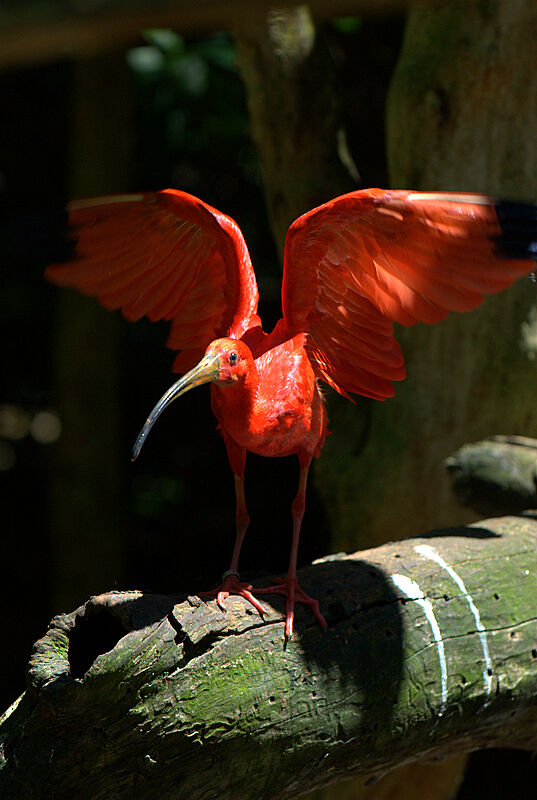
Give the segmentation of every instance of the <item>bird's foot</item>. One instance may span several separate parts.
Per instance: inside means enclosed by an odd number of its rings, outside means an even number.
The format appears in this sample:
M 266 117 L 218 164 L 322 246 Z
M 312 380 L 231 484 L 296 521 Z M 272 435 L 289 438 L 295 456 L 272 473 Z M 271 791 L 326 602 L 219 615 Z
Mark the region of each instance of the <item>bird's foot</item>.
M 199 593 L 199 597 L 215 597 L 218 607 L 225 612 L 224 601 L 228 596 L 233 595 L 241 596 L 257 609 L 259 614 L 263 617 L 267 612 L 252 593 L 252 585 L 245 582 L 241 582 L 239 573 L 234 570 L 229 570 L 222 575 L 223 580 L 222 584 L 213 590 L 205 592 Z
M 288 577 L 280 583 L 267 587 L 255 590 L 259 594 L 269 594 L 274 593 L 283 594 L 286 598 L 286 612 L 285 639 L 287 640 L 291 638 L 293 632 L 294 614 L 294 608 L 296 601 L 311 606 L 314 615 L 317 620 L 325 630 L 327 626 L 326 620 L 320 611 L 319 602 L 305 593 L 300 587 L 296 578 L 290 578 Z

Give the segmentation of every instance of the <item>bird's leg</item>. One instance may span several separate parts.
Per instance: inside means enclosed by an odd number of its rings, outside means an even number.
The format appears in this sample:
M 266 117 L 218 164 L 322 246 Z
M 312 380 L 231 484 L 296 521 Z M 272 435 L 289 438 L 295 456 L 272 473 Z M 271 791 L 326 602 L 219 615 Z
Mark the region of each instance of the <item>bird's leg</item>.
M 236 536 L 234 548 L 228 573 L 234 574 L 238 574 L 238 565 L 241 548 L 250 520 L 245 499 L 244 476 L 235 474 L 234 478 L 236 501 L 236 512 L 235 516 L 236 526 Z
M 266 614 L 265 610 L 251 592 L 251 584 L 241 582 L 238 567 L 239 558 L 242 545 L 250 520 L 245 501 L 244 476 L 235 474 L 234 476 L 236 499 L 236 537 L 231 562 L 229 568 L 223 575 L 223 583 L 216 591 L 216 600 L 219 607 L 224 611 L 223 602 L 229 595 L 238 595 L 243 597 L 254 606 L 261 615 Z
M 250 520 L 246 504 L 244 484 L 245 451 L 226 439 L 229 460 L 234 472 L 234 478 L 236 501 L 236 537 L 231 562 L 229 567 L 222 577 L 222 584 L 215 589 L 208 592 L 200 593 L 200 596 L 216 597 L 217 604 L 221 610 L 225 610 L 223 604 L 224 600 L 230 595 L 238 595 L 247 600 L 262 615 L 267 612 L 251 592 L 251 584 L 241 582 L 238 567 L 240 553 L 243 542 Z
M 294 611 L 295 602 L 300 602 L 309 605 L 312 609 L 315 616 L 324 629 L 328 626 L 320 610 L 318 601 L 307 595 L 299 586 L 296 575 L 298 546 L 301 526 L 305 508 L 307 480 L 311 458 L 304 467 L 301 463 L 298 490 L 291 507 L 293 520 L 293 530 L 291 552 L 287 575 L 284 581 L 275 585 L 255 590 L 259 594 L 280 593 L 286 595 L 286 615 L 285 638 L 289 639 L 293 634 Z

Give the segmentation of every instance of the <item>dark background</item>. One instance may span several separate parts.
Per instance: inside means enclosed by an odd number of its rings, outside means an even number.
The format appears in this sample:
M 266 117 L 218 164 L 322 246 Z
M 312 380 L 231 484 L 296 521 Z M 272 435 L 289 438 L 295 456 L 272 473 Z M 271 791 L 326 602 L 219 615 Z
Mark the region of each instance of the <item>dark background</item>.
M 36 416 L 47 410 L 59 417 L 56 372 L 59 292 L 42 278 L 47 263 L 65 254 L 54 235 L 61 222 L 60 210 L 69 196 L 73 119 L 74 63 L 64 61 L 16 71 L 1 75 L 0 192 L 2 215 L 2 358 L 4 381 L 0 419 L 0 475 L 5 525 L 3 539 L 4 597 L 15 596 L 27 619 L 11 619 L 12 651 L 0 689 L 0 701 L 5 707 L 24 688 L 24 667 L 32 644 L 55 613 L 69 610 L 86 599 L 84 594 L 72 597 L 69 609 L 51 605 L 50 488 L 55 476 L 57 441 L 43 443 L 33 433 Z M 173 354 L 164 347 L 168 325 L 142 322 L 132 325 L 119 321 L 119 411 L 122 499 L 119 509 L 123 569 L 111 585 L 95 586 L 94 593 L 111 588 L 140 588 L 164 592 L 210 588 L 228 565 L 234 534 L 234 490 L 223 444 L 217 434 L 205 387 L 177 402 L 156 426 L 138 462 L 130 464 L 130 450 L 141 425 L 157 399 L 171 383 Z M 236 219 L 246 237 L 260 286 L 260 311 L 266 330 L 280 317 L 280 254 L 276 252 L 267 220 L 258 162 L 249 134 L 245 90 L 234 64 L 234 41 L 225 33 L 186 41 L 170 31 L 151 31 L 125 53 L 133 121 L 124 145 L 131 154 L 126 185 L 118 185 L 116 191 L 177 187 L 193 193 Z M 384 98 L 402 34 L 403 18 L 387 21 L 335 20 L 320 31 L 341 78 L 342 105 L 348 120 L 350 150 L 363 155 L 358 163 L 364 186 L 387 184 L 382 131 Z M 295 458 L 270 460 L 248 455 L 247 495 L 252 521 L 241 561 L 243 572 L 285 572 L 290 544 L 290 503 L 296 490 L 297 467 Z M 311 491 L 299 557 L 303 564 L 329 551 L 329 536 L 319 499 Z M 352 76 L 361 74 L 366 63 L 375 80 L 359 86 Z M 100 391 L 98 362 L 91 380 Z M 81 352 L 92 345 L 91 341 L 79 341 Z M 353 122 L 366 116 L 371 123 L 366 126 Z M 99 419 L 95 419 L 94 435 L 99 438 Z
M 58 441 L 53 428 L 59 412 L 57 369 L 59 291 L 43 280 L 44 267 L 59 252 L 50 231 L 57 229 L 59 211 L 70 194 L 75 64 L 67 59 L 43 65 L 7 71 L 0 76 L 0 189 L 2 274 L 1 337 L 3 386 L 0 401 L 0 477 L 2 512 L 2 573 L 5 652 L 0 664 L 0 707 L 5 708 L 23 691 L 25 666 L 33 642 L 45 632 L 49 618 L 87 600 L 86 590 L 61 592 L 62 561 L 51 546 L 51 494 L 58 468 Z M 105 586 L 96 581 L 93 591 L 138 588 L 160 592 L 195 591 L 216 584 L 230 557 L 234 534 L 234 485 L 204 387 L 185 397 L 162 416 L 136 465 L 129 462 L 130 448 L 148 412 L 170 383 L 173 354 L 165 349 L 166 325 L 132 324 L 118 323 L 119 350 L 118 433 L 121 454 L 118 480 L 117 533 L 120 567 Z M 248 243 L 261 289 L 260 313 L 268 330 L 279 316 L 280 254 L 276 252 L 267 220 L 259 167 L 249 132 L 245 90 L 234 64 L 234 43 L 226 33 L 186 40 L 169 31 L 146 33 L 124 56 L 132 121 L 126 140 L 112 146 L 130 151 L 128 174 L 116 191 L 177 187 L 193 193 L 236 219 Z M 383 128 L 385 96 L 402 37 L 403 17 L 382 20 L 336 19 L 318 31 L 337 69 L 350 149 L 365 186 L 387 186 Z M 296 490 L 296 459 L 270 460 L 248 455 L 247 495 L 252 521 L 241 561 L 243 574 L 285 572 L 290 544 L 290 503 Z M 514 797 L 531 778 L 526 756 L 505 753 L 498 759 L 505 767 L 483 794 L 474 793 L 484 771 L 490 769 L 491 757 L 478 753 L 459 797 Z M 319 498 L 310 491 L 299 560 L 302 564 L 330 551 L 330 534 Z M 76 552 L 88 552 L 103 533 L 95 528 Z M 99 392 L 98 364 L 90 380 Z M 100 420 L 95 418 L 93 435 L 99 440 Z M 82 351 L 92 342 L 79 341 Z

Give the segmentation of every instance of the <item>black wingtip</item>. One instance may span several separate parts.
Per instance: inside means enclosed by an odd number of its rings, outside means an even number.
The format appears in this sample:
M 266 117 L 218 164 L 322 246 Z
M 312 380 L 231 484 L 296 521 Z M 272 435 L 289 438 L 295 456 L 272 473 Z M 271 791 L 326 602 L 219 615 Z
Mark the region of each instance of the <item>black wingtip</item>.
M 533 259 L 537 261 L 537 205 L 531 203 L 503 200 L 497 200 L 494 205 L 502 233 L 496 239 L 496 251 L 501 255 L 508 258 Z

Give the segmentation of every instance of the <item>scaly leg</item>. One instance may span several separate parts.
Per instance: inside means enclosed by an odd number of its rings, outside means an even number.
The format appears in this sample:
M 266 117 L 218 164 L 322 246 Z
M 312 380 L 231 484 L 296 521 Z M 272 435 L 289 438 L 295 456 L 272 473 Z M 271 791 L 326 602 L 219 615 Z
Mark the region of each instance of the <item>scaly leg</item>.
M 294 612 L 295 602 L 300 602 L 310 606 L 316 618 L 323 628 L 327 628 L 327 623 L 320 610 L 318 601 L 307 595 L 299 586 L 296 575 L 298 546 L 302 520 L 304 513 L 308 472 L 311 462 L 311 458 L 305 466 L 301 465 L 298 490 L 291 507 L 293 520 L 293 530 L 291 552 L 287 575 L 284 581 L 278 584 L 260 589 L 256 589 L 257 594 L 279 593 L 286 596 L 286 614 L 285 639 L 291 638 L 293 632 Z
M 226 441 L 228 455 L 234 474 L 236 502 L 236 537 L 231 562 L 229 568 L 222 576 L 222 584 L 215 589 L 208 592 L 200 593 L 201 597 L 216 597 L 216 602 L 220 609 L 224 611 L 223 601 L 230 595 L 238 595 L 246 599 L 262 615 L 267 612 L 251 592 L 251 584 L 241 582 L 238 567 L 240 553 L 243 542 L 250 520 L 245 500 L 244 481 L 244 472 L 246 452 L 230 441 Z

